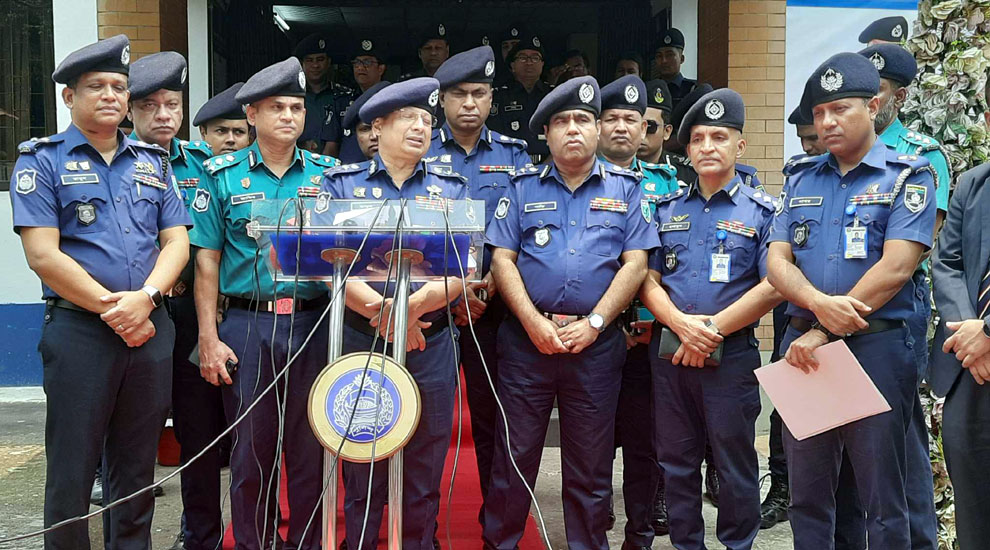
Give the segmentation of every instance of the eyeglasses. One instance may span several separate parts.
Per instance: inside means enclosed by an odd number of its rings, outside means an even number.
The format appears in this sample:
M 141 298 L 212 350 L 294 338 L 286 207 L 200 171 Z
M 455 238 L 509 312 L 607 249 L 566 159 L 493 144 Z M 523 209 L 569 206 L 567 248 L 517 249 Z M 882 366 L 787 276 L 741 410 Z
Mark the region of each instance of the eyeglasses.
M 362 60 L 356 59 L 351 61 L 352 67 L 363 67 L 368 68 L 379 64 L 379 61 L 375 60 Z
M 515 57 L 515 61 L 523 63 L 534 63 L 532 64 L 543 62 L 543 57 L 538 55 L 518 55 Z
M 420 120 L 424 126 L 432 127 L 433 123 L 433 117 L 431 114 L 420 109 L 412 109 L 400 108 L 398 111 L 398 118 L 402 123 L 410 125 L 414 124 L 418 120 Z
M 647 120 L 647 125 L 646 134 L 651 135 L 656 133 L 661 129 L 661 125 L 658 121 L 652 120 Z

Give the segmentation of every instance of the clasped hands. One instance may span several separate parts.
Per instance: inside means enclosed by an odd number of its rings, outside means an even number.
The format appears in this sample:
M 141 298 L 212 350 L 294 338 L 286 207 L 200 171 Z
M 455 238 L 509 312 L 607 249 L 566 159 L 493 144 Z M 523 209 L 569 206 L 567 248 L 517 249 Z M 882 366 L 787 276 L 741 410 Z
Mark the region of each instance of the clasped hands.
M 971 319 L 957 322 L 946 322 L 946 328 L 954 333 L 943 343 L 942 351 L 946 353 L 954 353 L 957 359 L 962 362 L 962 366 L 968 370 L 978 384 L 982 385 L 990 380 L 990 339 L 984 333 L 984 321 L 980 319 Z
M 154 308 L 154 304 L 148 294 L 141 290 L 135 291 L 114 292 L 100 297 L 100 302 L 114 305 L 100 316 L 125 342 L 128 347 L 138 347 L 142 345 L 155 335 L 156 329 L 149 317 Z
M 863 316 L 873 311 L 871 307 L 856 298 L 845 295 L 832 296 L 821 294 L 812 299 L 810 310 L 821 325 L 834 335 L 847 336 L 870 326 Z M 819 363 L 813 354 L 816 349 L 828 342 L 828 336 L 820 330 L 809 330 L 791 343 L 784 357 L 789 364 L 807 373 L 818 369 Z

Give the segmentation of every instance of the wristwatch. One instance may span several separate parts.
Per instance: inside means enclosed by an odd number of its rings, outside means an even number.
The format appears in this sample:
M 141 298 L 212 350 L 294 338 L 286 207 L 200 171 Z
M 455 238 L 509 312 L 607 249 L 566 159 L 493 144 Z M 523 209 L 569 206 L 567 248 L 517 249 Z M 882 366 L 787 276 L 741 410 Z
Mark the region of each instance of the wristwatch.
M 983 331 L 984 335 L 988 338 L 990 338 L 990 321 L 989 323 L 987 319 L 983 319 Z
M 811 330 L 817 330 L 825 334 L 829 342 L 835 341 L 841 338 L 832 333 L 819 322 L 820 321 L 815 320 L 811 325 Z
M 155 309 L 163 303 L 163 298 L 161 292 L 156 288 L 150 285 L 145 285 L 141 290 L 147 294 L 151 300 Z
M 600 333 L 604 332 L 605 328 L 605 321 L 602 315 L 595 313 L 591 313 L 587 318 L 591 327 L 596 329 Z
M 721 331 L 712 319 L 709 319 L 704 322 L 704 326 L 712 330 L 717 334 L 721 335 Z

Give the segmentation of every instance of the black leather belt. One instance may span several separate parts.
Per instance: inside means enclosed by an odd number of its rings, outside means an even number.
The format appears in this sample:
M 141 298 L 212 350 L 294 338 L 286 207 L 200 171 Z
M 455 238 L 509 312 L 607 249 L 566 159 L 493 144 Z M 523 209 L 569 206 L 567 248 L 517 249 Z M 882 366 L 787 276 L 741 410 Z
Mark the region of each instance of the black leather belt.
M 357 331 L 369 336 L 374 337 L 378 332 L 376 328 L 369 325 L 369 319 L 358 314 L 349 309 L 345 309 L 344 316 L 344 320 L 345 324 Z M 422 330 L 424 337 L 429 338 L 445 329 L 449 326 L 448 319 L 445 315 L 433 321 L 430 327 Z
M 854 332 L 849 336 L 862 336 L 901 328 L 905 326 L 905 322 L 901 320 L 877 319 L 868 319 L 869 326 L 861 330 Z M 803 318 L 791 317 L 789 325 L 802 333 L 811 330 L 813 322 Z
M 227 307 L 252 311 L 268 312 L 282 314 L 288 314 L 294 311 L 298 312 L 316 310 L 324 308 L 329 304 L 329 297 L 322 297 L 314 299 L 299 299 L 285 298 L 275 301 L 257 301 L 236 297 L 227 297 Z
M 557 314 L 541 311 L 540 313 L 546 318 L 552 321 L 560 327 L 564 327 L 571 323 L 584 319 L 587 315 L 579 315 Z
M 98 315 L 97 313 L 90 311 L 62 298 L 50 298 L 46 300 L 46 304 L 50 306 L 86 313 L 93 315 Z
M 753 327 L 745 327 L 727 335 L 722 334 L 723 341 L 735 338 L 742 336 L 747 336 L 747 337 L 753 333 L 754 329 Z M 672 331 L 673 329 L 664 325 L 658 321 L 654 321 L 654 324 L 658 327 L 663 328 L 667 328 Z

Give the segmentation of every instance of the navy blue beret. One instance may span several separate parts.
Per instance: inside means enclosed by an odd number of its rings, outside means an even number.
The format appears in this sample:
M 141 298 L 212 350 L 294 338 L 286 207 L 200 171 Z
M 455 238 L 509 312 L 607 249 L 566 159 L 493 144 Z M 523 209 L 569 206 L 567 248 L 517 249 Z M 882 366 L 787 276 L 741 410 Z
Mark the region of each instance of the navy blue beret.
M 601 88 L 601 110 L 616 109 L 634 110 L 641 114 L 645 113 L 647 102 L 647 92 L 646 85 L 638 75 L 625 75 Z
M 878 71 L 880 77 L 891 80 L 903 86 L 908 86 L 914 79 L 917 73 L 917 63 L 913 55 L 900 45 L 892 43 L 884 43 L 869 46 L 858 53 L 870 60 Z
M 254 74 L 248 80 L 236 94 L 236 101 L 244 105 L 272 96 L 288 96 L 305 97 L 306 78 L 298 58 L 290 57 L 282 61 L 269 66 Z
M 130 99 L 134 100 L 146 97 L 162 89 L 174 91 L 184 91 L 187 86 L 187 66 L 185 58 L 179 53 L 172 51 L 165 51 L 143 57 L 134 62 L 130 69 L 129 83 Z
M 745 118 L 745 105 L 740 94 L 730 88 L 722 88 L 710 92 L 702 96 L 688 110 L 678 130 L 678 141 L 685 145 L 689 142 L 692 128 L 696 126 L 711 126 L 732 128 L 742 131 L 744 126 Z
M 434 115 L 439 99 L 439 82 L 433 77 L 419 77 L 389 85 L 371 96 L 358 111 L 360 120 L 370 124 L 374 119 L 385 116 L 400 108 L 411 106 L 423 109 Z
M 529 127 L 534 134 L 542 134 L 543 126 L 547 124 L 552 116 L 557 113 L 568 110 L 579 109 L 591 112 L 597 116 L 601 113 L 601 91 L 595 78 L 590 76 L 583 76 L 570 79 L 556 87 L 541 100 L 530 120 Z
M 516 56 L 520 51 L 527 50 L 533 50 L 538 52 L 545 57 L 545 53 L 541 41 L 538 36 L 529 33 L 520 36 L 519 41 L 507 54 L 506 59 L 509 63 L 513 62 Z
M 384 62 L 385 60 L 378 47 L 379 46 L 376 41 L 370 38 L 364 38 L 356 41 L 354 52 L 353 51 L 352 59 L 362 56 L 368 56 L 375 57 L 380 62 Z
M 329 42 L 324 34 L 320 33 L 313 33 L 300 40 L 293 51 L 293 56 L 298 58 L 301 61 L 305 56 L 315 54 L 325 54 L 329 56 Z
M 346 110 L 342 120 L 342 126 L 344 129 L 353 128 L 357 123 L 359 119 L 359 112 L 362 106 L 373 96 L 382 89 L 391 84 L 389 81 L 380 81 L 369 88 L 360 95 Z
M 873 63 L 861 55 L 850 52 L 844 52 L 833 55 L 814 71 L 806 82 L 801 107 L 806 117 L 812 117 L 813 106 L 845 98 L 854 97 L 871 98 L 878 93 L 880 82 L 880 77 Z
M 647 107 L 656 108 L 669 114 L 672 110 L 672 100 L 668 84 L 662 79 L 656 79 L 646 83 L 647 97 Z
M 670 28 L 660 35 L 660 36 L 657 48 L 670 47 L 674 47 L 683 50 L 685 46 L 685 38 L 682 32 L 676 28 Z
M 908 22 L 903 16 L 892 16 L 879 19 L 873 22 L 859 35 L 858 40 L 862 43 L 867 44 L 874 40 L 878 40 L 888 42 L 900 42 L 908 37 Z
M 111 72 L 127 75 L 129 71 L 130 55 L 129 39 L 125 34 L 120 34 L 83 47 L 69 54 L 58 66 L 52 74 L 52 80 L 57 83 L 66 84 L 87 72 Z
M 494 52 L 490 46 L 481 46 L 450 56 L 435 72 L 434 77 L 439 81 L 441 89 L 446 89 L 457 84 L 465 82 L 474 83 L 493 83 L 495 71 L 495 59 Z
M 426 27 L 421 33 L 419 38 L 418 47 L 421 47 L 430 40 L 438 39 L 450 43 L 448 35 L 448 30 L 444 22 L 436 21 Z
M 710 84 L 706 83 L 699 84 L 681 99 L 677 104 L 673 106 L 671 114 L 671 122 L 676 132 L 680 127 L 681 123 L 689 109 L 703 96 L 715 90 Z
M 198 111 L 193 121 L 193 126 L 200 126 L 216 119 L 234 120 L 245 119 L 246 115 L 241 104 L 234 98 L 244 84 L 243 82 L 239 82 L 216 95 L 206 102 Z
M 790 114 L 787 119 L 787 123 L 797 126 L 809 126 L 814 124 L 813 118 L 806 116 L 802 111 L 800 103 Z
M 500 43 L 511 40 L 517 40 L 523 37 L 524 34 L 528 34 L 526 30 L 526 26 L 521 22 L 513 22 L 503 31 L 499 37 L 499 41 Z

